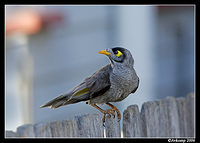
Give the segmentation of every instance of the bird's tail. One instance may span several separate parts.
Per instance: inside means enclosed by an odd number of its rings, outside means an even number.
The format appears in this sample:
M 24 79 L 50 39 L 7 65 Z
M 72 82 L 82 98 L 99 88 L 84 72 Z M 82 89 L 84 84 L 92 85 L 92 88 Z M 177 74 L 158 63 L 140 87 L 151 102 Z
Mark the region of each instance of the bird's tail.
M 59 96 L 52 100 L 41 106 L 39 107 L 41 108 L 48 107 L 54 109 L 58 108 L 58 107 L 70 104 L 76 103 L 81 101 L 85 101 L 89 99 L 89 94 L 90 96 L 89 92 L 90 93 L 88 88 L 76 88 L 79 90 L 74 90 L 74 89 L 69 91 L 68 93 L 65 93 Z
M 69 93 L 71 92 L 67 93 L 66 93 L 59 96 L 55 98 L 41 106 L 39 107 L 41 108 L 48 107 L 54 109 L 55 109 L 63 105 L 64 103 L 66 106 L 66 100 L 67 102 L 69 98 L 70 100 L 70 96 L 71 97 L 73 93 Z M 67 103 L 69 104 L 72 102 Z

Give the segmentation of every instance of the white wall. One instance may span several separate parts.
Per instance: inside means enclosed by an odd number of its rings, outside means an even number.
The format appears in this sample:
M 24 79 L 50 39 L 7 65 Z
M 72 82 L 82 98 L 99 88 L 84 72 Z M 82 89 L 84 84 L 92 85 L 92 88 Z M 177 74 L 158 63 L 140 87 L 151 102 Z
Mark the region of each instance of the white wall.
M 24 124 L 33 122 L 33 72 L 33 58 L 30 53 L 29 51 L 28 44 L 28 36 L 22 33 L 17 33 L 7 37 L 6 42 L 6 65 L 5 63 L 6 69 L 6 82 L 5 111 L 6 119 L 5 128 L 8 130 L 15 130 L 18 125 Z

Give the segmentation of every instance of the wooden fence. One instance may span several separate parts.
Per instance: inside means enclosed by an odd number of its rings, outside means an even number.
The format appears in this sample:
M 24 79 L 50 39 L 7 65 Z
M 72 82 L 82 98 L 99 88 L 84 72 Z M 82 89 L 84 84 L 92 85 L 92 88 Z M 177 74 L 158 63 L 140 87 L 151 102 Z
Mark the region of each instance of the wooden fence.
M 123 128 L 121 132 L 120 123 L 117 118 L 110 117 L 110 115 L 106 115 L 105 128 L 103 127 L 101 118 L 103 118 L 98 114 L 87 114 L 79 116 L 75 116 L 73 119 L 69 119 L 65 120 L 47 123 L 38 123 L 33 125 L 29 124 L 23 125 L 17 128 L 17 132 L 10 131 L 6 131 L 6 138 L 13 137 L 29 137 L 27 138 L 36 137 L 42 138 L 47 137 L 49 138 L 54 137 L 85 137 L 83 138 L 91 137 L 95 138 L 116 137 L 144 137 L 195 137 L 195 122 L 194 93 L 189 93 L 186 98 L 180 97 L 181 98 L 168 97 L 164 100 L 156 101 L 145 102 L 142 106 L 141 112 L 139 112 L 137 105 L 132 105 L 127 107 L 127 108 L 123 113 Z M 117 112 L 115 116 L 117 116 Z

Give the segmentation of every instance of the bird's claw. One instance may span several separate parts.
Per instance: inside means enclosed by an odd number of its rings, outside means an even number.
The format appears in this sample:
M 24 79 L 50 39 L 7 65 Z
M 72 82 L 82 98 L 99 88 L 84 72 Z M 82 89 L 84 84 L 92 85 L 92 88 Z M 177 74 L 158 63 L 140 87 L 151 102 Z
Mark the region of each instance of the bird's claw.
M 105 126 L 104 122 L 105 123 L 106 114 L 110 115 L 109 116 L 110 119 L 111 115 L 113 115 L 113 120 L 115 117 L 115 110 L 117 112 L 118 116 L 118 123 L 121 119 L 121 115 L 118 109 L 117 110 L 115 109 L 109 109 L 104 111 L 104 115 L 102 119 L 103 124 L 104 128 Z

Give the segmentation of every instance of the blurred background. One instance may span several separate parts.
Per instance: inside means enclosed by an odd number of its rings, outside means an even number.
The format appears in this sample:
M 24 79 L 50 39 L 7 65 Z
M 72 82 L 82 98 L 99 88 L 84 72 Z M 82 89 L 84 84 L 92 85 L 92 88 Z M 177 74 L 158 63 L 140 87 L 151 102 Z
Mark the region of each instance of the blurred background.
M 129 95 L 126 99 L 121 102 L 113 104 L 122 112 L 130 105 L 137 104 L 140 110 L 142 103 L 152 100 L 164 99 L 167 96 L 184 97 L 190 92 L 194 92 L 194 85 L 195 37 L 195 5 L 169 5 L 85 5 L 51 5 L 33 6 L 5 5 L 5 59 L 6 71 L 5 82 L 6 86 L 5 99 L 5 129 L 15 131 L 18 126 L 29 123 L 47 122 L 66 119 L 79 115 L 89 113 L 98 113 L 102 115 L 98 110 L 82 102 L 72 105 L 68 105 L 54 110 L 49 108 L 39 109 L 41 105 L 69 90 L 109 62 L 106 56 L 96 53 L 101 50 L 118 46 L 124 47 L 130 50 L 135 61 L 134 67 L 140 79 L 140 84 L 138 89 L 135 94 Z M 103 104 L 102 109 L 108 109 L 108 106 Z

